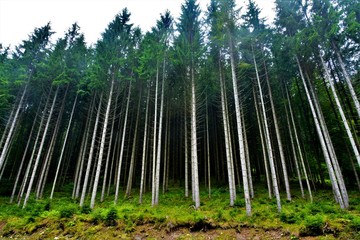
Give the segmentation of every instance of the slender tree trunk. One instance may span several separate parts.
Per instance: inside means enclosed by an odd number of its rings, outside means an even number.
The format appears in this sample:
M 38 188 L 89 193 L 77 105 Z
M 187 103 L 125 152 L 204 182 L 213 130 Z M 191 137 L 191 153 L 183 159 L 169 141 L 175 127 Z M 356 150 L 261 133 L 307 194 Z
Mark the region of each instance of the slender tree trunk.
M 219 59 L 219 75 L 221 94 L 221 105 L 223 122 L 225 139 L 225 149 L 228 174 L 229 191 L 230 195 L 230 206 L 234 206 L 235 197 L 233 193 L 237 191 L 233 189 L 235 188 L 235 185 L 233 179 L 231 165 L 231 160 L 232 160 L 229 141 L 230 142 L 231 141 L 230 134 L 228 122 L 228 114 L 226 110 L 227 110 L 225 105 L 226 103 L 224 84 L 222 75 L 221 66 L 221 62 Z
M 112 100 L 114 84 L 114 76 L 112 76 L 110 91 L 106 108 L 105 117 L 103 125 L 103 129 L 101 137 L 100 147 L 96 170 L 95 178 L 93 187 L 91 200 L 90 207 L 92 209 L 94 208 L 96 195 L 98 186 L 103 158 L 104 151 L 106 139 L 107 127 L 109 119 L 110 112 Z
M 39 105 L 36 112 L 35 117 L 33 121 L 28 140 L 24 151 L 20 165 L 18 171 L 10 199 L 10 203 L 12 203 L 14 198 L 17 186 L 22 170 L 23 166 L 25 162 L 26 156 L 31 142 L 33 133 L 34 131 L 37 120 L 37 116 L 38 116 L 41 104 L 39 104 Z M 13 114 L 12 112 L 11 116 Z M 35 143 L 34 146 L 35 148 Z
M 100 99 L 97 111 L 96 120 L 95 119 L 94 127 L 90 149 L 88 158 L 86 171 L 83 185 L 82 192 L 80 200 L 80 207 L 83 207 L 87 190 L 90 173 L 92 162 L 94 151 L 96 138 L 98 125 L 99 125 L 99 120 L 101 109 L 102 101 L 103 97 L 103 93 L 101 93 Z
M 95 97 L 93 97 L 88 111 L 86 124 L 85 125 L 85 133 L 83 136 L 83 140 L 80 149 L 80 151 L 77 162 L 78 162 L 78 167 L 77 171 L 75 175 L 75 181 L 73 193 L 73 198 L 78 199 L 80 194 L 81 182 L 83 171 L 88 142 L 89 138 L 91 123 L 91 119 L 92 117 L 95 104 Z
M 194 67 L 192 63 L 191 70 L 191 155 L 192 167 L 192 175 L 194 180 L 193 183 L 193 189 L 194 194 L 193 195 L 195 204 L 195 208 L 198 209 L 200 206 L 199 182 L 198 171 L 198 165 L 197 144 L 197 132 L 196 105 L 195 84 Z
M 281 164 L 282 165 L 284 180 L 287 198 L 288 201 L 291 201 L 291 197 L 289 180 L 287 170 L 284 152 L 282 143 L 280 130 L 278 124 L 276 112 L 275 107 L 273 100 L 271 87 L 270 82 L 267 71 L 265 61 L 264 62 L 265 73 L 269 96 L 271 107 L 275 130 L 277 142 L 279 148 Z
M 278 212 L 281 212 L 281 203 L 278 185 L 277 173 L 276 172 L 274 159 L 272 145 L 270 137 L 270 133 L 267 120 L 265 105 L 264 103 L 262 89 L 258 71 L 255 55 L 253 53 L 253 58 L 256 74 L 257 82 L 258 84 L 260 97 L 262 112 L 264 124 L 265 135 L 265 139 L 267 147 L 270 165 L 270 168 L 272 179 L 273 188 L 276 199 L 277 204 Z
M 144 191 L 145 181 L 146 158 L 147 146 L 147 141 L 148 123 L 148 112 L 149 108 L 150 90 L 150 86 L 148 89 L 146 105 L 145 120 L 144 134 L 143 143 L 142 162 L 141 166 L 142 166 L 141 172 L 140 189 L 139 203 L 141 204 Z
M 264 132 L 263 128 L 264 128 L 263 122 L 261 118 L 261 116 L 259 112 L 258 105 L 257 97 L 255 91 L 255 87 L 253 87 L 253 92 L 254 102 L 256 113 L 259 130 L 261 143 L 263 156 L 265 172 L 266 175 L 266 179 L 268 190 L 269 197 L 271 200 L 272 196 L 272 190 L 270 176 L 269 172 L 268 161 L 266 152 L 267 152 L 264 139 Z
M 206 153 L 207 159 L 207 165 L 208 189 L 208 195 L 210 199 L 211 197 L 211 174 L 210 169 L 211 171 L 210 162 L 210 146 L 209 137 L 210 139 L 209 132 L 209 123 L 208 108 L 207 97 L 206 100 L 206 143 L 207 155 Z
M 48 117 L 43 134 L 42 138 L 37 155 L 36 159 L 35 160 L 34 167 L 32 171 L 32 173 L 29 184 L 24 201 L 23 206 L 23 208 L 25 208 L 28 201 L 33 183 L 35 179 L 35 175 L 37 170 L 38 165 L 40 161 L 42 151 L 46 138 L 46 134 L 47 136 L 49 126 L 51 121 L 52 115 L 54 109 L 58 94 L 59 86 L 58 86 L 55 93 L 50 111 Z
M 78 95 L 76 95 L 71 113 L 70 118 L 67 129 L 65 135 L 63 144 L 58 162 L 58 164 L 55 175 L 51 192 L 50 197 L 51 200 L 53 197 L 54 192 L 56 183 L 58 177 L 59 171 L 62 161 L 66 145 L 72 122 L 73 118 L 73 116 L 76 104 L 77 104 L 77 101 Z
M 305 164 L 304 159 L 302 152 L 301 146 L 298 135 L 297 131 L 293 114 L 291 102 L 289 94 L 287 88 L 286 89 L 285 88 L 287 97 L 289 109 L 291 120 L 293 131 L 295 136 L 296 144 L 300 158 L 300 160 L 305 178 L 307 185 L 308 190 L 310 199 L 312 203 L 313 199 L 312 192 L 310 182 L 309 184 L 309 179 Z
M 313 117 L 315 122 L 315 126 L 318 134 L 321 146 L 327 166 L 335 196 L 341 208 L 345 208 L 345 205 L 335 173 L 329 154 L 324 138 L 324 136 L 320 126 L 320 122 L 317 115 L 312 101 L 310 95 L 301 67 L 301 66 L 297 56 L 296 58 L 301 78 L 303 82 L 304 88 L 306 93 Z
M 106 160 L 104 173 L 103 182 L 102 186 L 101 197 L 100 201 L 103 202 L 104 200 L 106 185 L 108 174 L 109 161 L 110 159 L 112 148 L 113 139 L 115 123 L 115 115 L 117 107 L 117 102 L 119 94 L 117 94 L 114 107 L 111 126 L 109 144 L 108 149 L 106 157 Z M 112 172 L 113 171 L 110 171 L 110 176 Z
M 137 113 L 135 127 L 134 138 L 132 148 L 131 158 L 129 172 L 127 184 L 126 193 L 126 197 L 129 197 L 131 194 L 132 184 L 133 180 L 133 176 L 135 165 L 135 156 L 137 140 L 137 136 L 139 119 L 141 103 L 141 91 L 140 94 L 137 109 Z
M 186 109 L 187 109 L 186 93 L 184 93 L 185 106 L 184 109 L 184 119 L 185 117 L 184 126 L 184 138 L 185 162 L 185 197 L 187 198 L 189 197 L 188 176 L 189 175 L 188 172 L 188 136 L 187 119 L 187 113 Z
M 125 116 L 122 134 L 121 144 L 119 160 L 116 179 L 115 193 L 115 197 L 114 204 L 116 205 L 118 200 L 120 183 L 121 171 L 123 158 L 125 139 L 126 131 L 128 115 L 130 99 L 131 95 L 131 91 L 132 81 L 130 81 L 129 86 L 126 108 L 125 112 Z
M 347 72 L 341 56 L 339 51 L 337 47 L 334 42 L 333 40 L 332 42 L 333 48 L 335 52 L 342 71 L 343 75 L 344 76 L 349 90 L 351 95 L 351 97 L 354 102 L 355 108 L 357 112 L 359 119 L 360 117 L 360 104 L 355 91 L 351 82 L 351 81 L 350 77 Z
M 233 54 L 233 47 L 231 43 L 230 44 L 230 56 L 231 70 L 233 86 L 234 97 L 237 127 L 239 145 L 240 157 L 241 166 L 243 181 L 244 195 L 247 215 L 250 216 L 251 214 L 251 200 L 249 190 L 248 176 L 246 162 L 244 142 L 243 136 L 243 132 L 242 130 L 243 124 L 241 120 L 240 104 L 237 83 L 237 79 L 236 75 L 235 62 Z
M 357 146 L 346 117 L 342 107 L 339 100 L 337 93 L 334 86 L 334 82 L 331 77 L 323 58 L 320 53 L 320 57 L 322 65 L 325 75 L 325 77 L 327 81 L 330 85 L 330 87 L 334 97 L 336 105 L 340 114 L 341 118 L 342 121 L 347 134 L 354 153 L 356 159 L 360 167 L 360 154 L 358 150 Z
M 152 185 L 152 205 L 154 205 L 155 199 L 155 184 L 156 164 L 156 158 L 157 144 L 156 146 L 157 140 L 157 124 L 158 116 L 157 118 L 158 100 L 158 92 L 159 72 L 159 63 L 157 63 L 156 81 L 155 86 L 155 96 L 154 113 L 154 117 L 153 136 L 153 142 L 152 161 L 152 179 L 151 183 Z
M 4 164 L 5 158 L 7 155 L 8 150 L 9 152 L 10 141 L 12 138 L 14 132 L 15 126 L 16 126 L 20 111 L 23 105 L 24 100 L 25 96 L 27 93 L 28 84 L 26 84 L 22 94 L 17 108 L 13 119 L 8 133 L 6 139 L 5 143 L 2 149 L 0 157 L 0 170 L 1 170 Z M 0 147 L 1 149 L 1 144 Z

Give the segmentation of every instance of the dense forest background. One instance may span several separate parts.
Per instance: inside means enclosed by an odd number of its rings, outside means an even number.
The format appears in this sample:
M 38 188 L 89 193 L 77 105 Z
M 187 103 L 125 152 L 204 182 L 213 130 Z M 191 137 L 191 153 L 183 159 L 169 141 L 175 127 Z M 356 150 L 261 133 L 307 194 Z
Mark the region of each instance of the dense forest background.
M 244 198 L 247 215 L 252 213 L 252 199 L 256 197 L 257 187 L 267 187 L 269 198 L 276 198 L 277 208 L 281 212 L 281 197 L 291 201 L 293 188 L 300 189 L 302 197 L 312 201 L 317 188 L 328 188 L 333 192 L 335 201 L 344 209 L 349 207 L 348 189 L 360 189 L 359 176 L 360 156 L 359 152 L 360 106 L 358 98 L 360 75 L 360 3 L 356 0 L 275 0 L 276 16 L 273 26 L 269 26 L 259 17 L 260 9 L 252 0 L 245 6 L 236 6 L 234 0 L 210 0 L 207 12 L 201 13 L 196 0 L 184 0 L 179 19 L 173 19 L 169 11 L 161 15 L 150 32 L 143 32 L 129 23 L 131 15 L 125 8 L 110 22 L 95 45 L 88 47 L 79 27 L 75 22 L 63 37 L 51 43 L 52 28 L 50 24 L 37 28 L 13 51 L 3 45 L 0 51 L 0 190 L 2 196 L 8 196 L 11 202 L 25 207 L 30 198 L 39 199 L 45 197 L 56 198 L 56 193 L 65 186 L 72 185 L 72 198 L 79 200 L 80 206 L 88 205 L 92 208 L 106 197 L 112 196 L 115 203 L 124 196 L 138 195 L 141 203 L 144 191 L 152 192 L 152 206 L 161 204 L 161 193 L 165 194 L 170 185 L 181 187 L 184 197 L 191 197 L 195 208 L 201 208 L 199 188 L 206 188 L 210 198 L 212 186 L 228 185 L 229 203 L 232 207 L 237 198 Z

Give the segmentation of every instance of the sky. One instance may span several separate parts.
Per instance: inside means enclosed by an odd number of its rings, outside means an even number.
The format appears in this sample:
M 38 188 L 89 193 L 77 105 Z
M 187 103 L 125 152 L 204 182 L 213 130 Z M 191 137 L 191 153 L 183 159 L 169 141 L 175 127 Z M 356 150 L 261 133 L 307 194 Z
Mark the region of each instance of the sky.
M 27 40 L 29 35 L 33 32 L 35 28 L 44 26 L 50 21 L 53 32 L 57 32 L 51 37 L 53 41 L 63 36 L 73 23 L 77 22 L 85 36 L 85 40 L 89 45 L 95 43 L 101 37 L 101 33 L 105 30 L 107 26 L 122 9 L 127 7 L 131 14 L 130 21 L 135 26 L 139 26 L 144 32 L 150 30 L 155 24 L 161 13 L 164 13 L 166 9 L 170 10 L 172 16 L 176 19 L 179 17 L 183 0 L 0 0 L 0 43 L 5 47 L 9 46 L 13 48 L 18 45 L 24 40 Z M 265 17 L 270 24 L 274 17 L 274 0 L 255 0 L 262 11 L 261 17 Z M 209 4 L 210 0 L 197 0 L 202 10 L 206 10 L 206 6 Z M 245 7 L 248 0 L 236 0 L 238 7 Z

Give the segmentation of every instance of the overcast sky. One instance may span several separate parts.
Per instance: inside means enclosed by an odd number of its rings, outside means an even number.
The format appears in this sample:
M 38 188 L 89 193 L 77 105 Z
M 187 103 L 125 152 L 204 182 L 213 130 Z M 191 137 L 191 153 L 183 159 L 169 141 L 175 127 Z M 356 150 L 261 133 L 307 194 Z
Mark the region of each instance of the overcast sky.
M 113 20 L 114 16 L 127 6 L 131 14 L 130 20 L 135 26 L 139 26 L 144 31 L 150 30 L 151 27 L 155 25 L 160 13 L 164 13 L 168 8 L 176 20 L 180 13 L 180 7 L 184 0 L 0 0 L 0 43 L 4 46 L 9 46 L 13 47 L 27 39 L 29 34 L 33 32 L 34 28 L 43 26 L 50 21 L 52 29 L 56 34 L 51 38 L 54 40 L 63 36 L 73 23 L 77 22 L 85 36 L 85 39 L 88 44 L 95 43 L 107 26 L 109 22 Z M 267 18 L 269 23 L 274 19 L 274 0 L 255 0 L 262 11 L 262 16 Z M 211 0 L 198 0 L 202 9 L 205 10 Z M 245 6 L 248 0 L 236 0 L 238 7 Z

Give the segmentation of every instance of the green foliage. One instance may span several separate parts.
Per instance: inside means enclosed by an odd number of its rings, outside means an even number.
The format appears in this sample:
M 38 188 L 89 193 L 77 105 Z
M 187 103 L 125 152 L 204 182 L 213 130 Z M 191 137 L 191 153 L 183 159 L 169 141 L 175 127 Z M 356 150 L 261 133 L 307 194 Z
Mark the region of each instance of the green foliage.
M 317 215 L 313 216 L 307 216 L 304 220 L 304 227 L 300 229 L 300 236 L 316 236 L 321 235 L 323 234 L 324 220 L 323 216 L 321 215 Z
M 106 226 L 116 226 L 117 224 L 118 214 L 116 209 L 114 208 L 110 208 L 105 217 L 104 221 Z
M 77 209 L 73 206 L 67 206 L 69 207 L 64 207 L 60 209 L 60 218 L 70 218 L 76 213 Z

